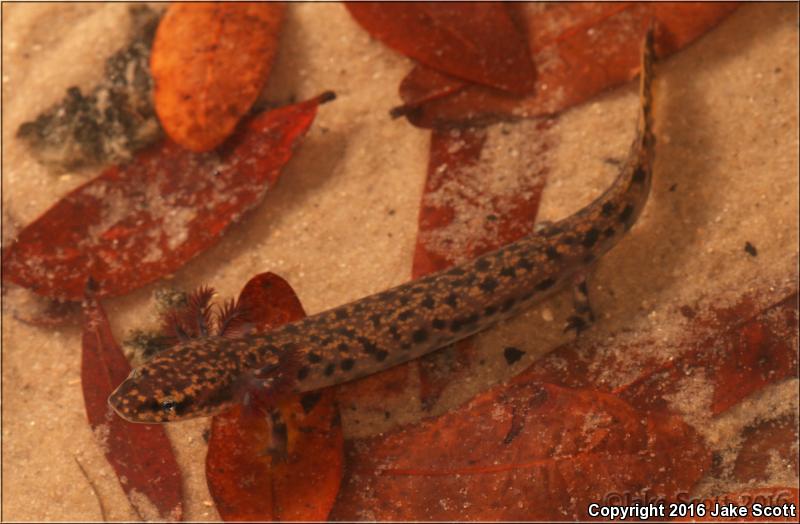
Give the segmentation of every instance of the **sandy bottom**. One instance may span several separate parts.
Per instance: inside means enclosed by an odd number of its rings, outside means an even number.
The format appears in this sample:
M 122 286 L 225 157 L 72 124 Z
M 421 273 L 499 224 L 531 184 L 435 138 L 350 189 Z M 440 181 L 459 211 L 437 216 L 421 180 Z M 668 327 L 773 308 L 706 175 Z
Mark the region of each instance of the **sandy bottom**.
M 725 306 L 754 289 L 777 300 L 797 286 L 798 242 L 798 26 L 795 5 L 746 5 L 698 42 L 659 67 L 657 164 L 651 202 L 627 239 L 600 261 L 590 288 L 601 321 L 586 335 L 601 341 L 613 335 L 628 347 L 638 339 L 658 340 L 658 358 L 671 358 L 686 320 L 676 311 L 680 305 Z M 322 108 L 309 134 L 263 204 L 216 245 L 166 280 L 104 303 L 118 339 L 155 323 L 153 292 L 166 286 L 186 289 L 212 284 L 223 297 L 234 296 L 250 276 L 269 269 L 292 283 L 308 313 L 318 312 L 409 280 L 421 190 L 425 177 L 429 133 L 388 117 L 388 110 L 399 103 L 396 86 L 413 64 L 369 38 L 339 4 L 290 4 L 278 60 L 267 91 L 271 100 L 303 99 L 333 88 L 340 98 Z M 3 298 L 3 518 L 9 520 L 99 520 L 98 502 L 75 462 L 79 460 L 96 486 L 111 519 L 135 518 L 86 422 L 80 386 L 78 327 L 37 328 L 17 320 L 35 304 L 29 291 L 10 286 Z M 90 87 L 98 80 L 105 57 L 125 43 L 127 7 L 121 4 L 4 4 L 3 9 L 3 242 L 97 170 L 55 173 L 34 161 L 13 134 L 19 124 L 60 99 L 68 86 Z M 631 84 L 565 113 L 541 140 L 551 140 L 550 173 L 539 219 L 559 219 L 587 203 L 610 183 L 615 171 L 603 159 L 623 157 L 634 132 L 637 97 Z M 450 386 L 432 412 L 442 412 L 516 373 L 566 339 L 560 330 L 570 305 L 567 295 L 561 295 L 480 336 L 479 344 L 486 357 L 468 381 Z M 713 450 L 728 452 L 747 424 L 798 412 L 797 379 L 767 387 L 714 421 L 707 412 L 708 384 L 692 382 L 674 404 L 702 433 Z M 205 484 L 203 432 L 207 419 L 171 424 L 168 429 L 184 474 L 187 520 L 218 520 Z M 391 421 L 371 417 L 370 409 L 345 409 L 344 426 L 347 437 L 370 435 L 424 415 L 410 395 L 392 409 Z M 510 344 L 525 349 L 525 357 L 511 368 L 503 361 L 502 348 Z M 776 468 L 766 485 L 797 485 L 796 474 Z M 709 481 L 699 487 L 704 494 L 734 490 L 741 486 Z M 611 384 L 625 384 L 636 372 L 606 377 Z M 748 256 L 742 249 L 747 240 L 757 246 L 758 257 Z M 514 132 L 529 132 L 524 122 Z

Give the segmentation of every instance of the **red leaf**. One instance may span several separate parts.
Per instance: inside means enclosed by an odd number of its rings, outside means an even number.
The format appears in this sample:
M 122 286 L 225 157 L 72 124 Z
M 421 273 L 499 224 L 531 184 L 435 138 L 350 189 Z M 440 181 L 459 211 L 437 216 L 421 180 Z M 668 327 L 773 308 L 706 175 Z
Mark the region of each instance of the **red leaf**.
M 766 482 L 770 477 L 769 466 L 777 459 L 783 464 L 791 465 L 792 470 L 788 473 L 797 478 L 798 472 L 798 456 L 793 447 L 798 441 L 798 428 L 796 416 L 789 415 L 775 420 L 760 421 L 755 426 L 747 428 L 743 433 L 744 441 L 737 457 L 733 472 L 734 476 L 741 482 L 745 483 Z
M 291 157 L 292 148 L 307 130 L 314 118 L 318 104 L 328 98 L 324 95 L 308 101 L 261 114 L 251 119 L 218 153 L 194 154 L 171 142 L 164 142 L 143 152 L 130 164 L 112 167 L 96 178 L 72 191 L 21 232 L 15 242 L 3 252 L 4 275 L 14 282 L 45 296 L 74 300 L 82 299 L 84 284 L 89 276 L 100 284 L 98 296 L 121 295 L 175 271 L 190 259 L 213 244 L 227 227 L 260 202 L 267 189 L 277 181 L 280 169 Z
M 127 361 L 113 337 L 105 313 L 95 298 L 86 298 L 83 305 L 83 327 L 81 376 L 84 399 L 88 420 L 107 459 L 113 468 L 129 500 L 141 518 L 149 520 L 182 520 L 183 504 L 181 485 L 181 475 L 163 425 L 135 424 L 116 416 L 106 401 L 115 387 L 127 377 L 131 370 Z
M 528 31 L 530 55 L 537 73 L 536 92 L 523 98 L 466 82 L 459 82 L 440 73 L 433 73 L 418 65 L 401 83 L 400 92 L 405 104 L 394 113 L 405 114 L 413 124 L 422 127 L 484 122 L 509 117 L 531 117 L 555 113 L 585 101 L 600 92 L 628 81 L 639 68 L 638 50 L 643 34 L 653 21 L 657 21 L 657 41 L 660 57 L 668 56 L 700 37 L 736 8 L 737 3 L 650 3 L 646 2 L 616 3 L 569 2 L 544 4 L 516 4 L 518 16 Z
M 515 93 L 522 94 L 530 92 L 534 85 L 534 71 L 526 44 L 526 36 L 513 22 L 506 3 L 438 2 L 347 2 L 346 5 L 352 16 L 374 37 L 402 53 L 440 71 L 477 83 Z
M 280 3 L 212 3 L 175 3 L 170 6 L 160 23 L 154 39 L 151 57 L 151 68 L 155 83 L 155 107 L 164 129 L 174 141 L 191 150 L 201 152 L 213 149 L 229 136 L 238 122 L 251 107 L 266 82 L 277 48 L 277 43 L 285 6 Z
M 276 409 L 286 426 L 286 449 L 276 451 L 271 410 L 255 401 L 250 405 L 237 407 L 213 418 L 206 467 L 208 486 L 222 518 L 228 521 L 251 520 L 325 520 L 335 500 L 341 478 L 343 439 L 332 389 L 281 400 Z M 239 300 L 248 321 L 261 331 L 305 317 L 302 306 L 288 283 L 271 273 L 263 273 L 251 279 L 240 294 Z M 258 391 L 254 390 L 250 393 L 258 397 Z
M 600 346 L 586 347 L 581 341 L 558 348 L 537 362 L 522 375 L 529 380 L 544 380 L 570 387 L 587 387 L 607 391 L 609 387 L 602 377 L 616 370 L 643 369 L 642 374 L 614 392 L 637 407 L 650 411 L 661 411 L 669 408 L 668 397 L 681 389 L 684 378 L 701 372 L 714 386 L 711 410 L 714 415 L 720 414 L 768 384 L 775 383 L 797 374 L 797 291 L 792 291 L 785 298 L 771 304 L 762 297 L 743 296 L 732 308 L 713 310 L 702 316 L 691 313 L 693 320 L 684 340 L 677 341 L 689 348 L 681 357 L 665 363 L 632 361 L 630 355 L 618 349 L 609 354 Z
M 658 497 L 673 498 L 679 493 L 688 492 L 711 463 L 700 437 L 676 416 L 640 413 L 615 396 L 591 391 L 567 390 L 553 385 L 518 382 L 492 389 L 457 410 L 414 426 L 375 438 L 354 441 L 348 448 L 348 468 L 332 519 L 409 520 L 532 520 L 587 519 L 587 505 L 621 493 L 632 498 Z

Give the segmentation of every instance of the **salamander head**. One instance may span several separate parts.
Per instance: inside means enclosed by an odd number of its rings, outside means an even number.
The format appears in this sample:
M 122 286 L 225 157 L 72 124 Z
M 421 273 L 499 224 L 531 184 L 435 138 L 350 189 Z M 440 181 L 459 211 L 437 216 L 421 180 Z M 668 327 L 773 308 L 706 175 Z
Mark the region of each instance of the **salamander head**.
M 140 367 L 133 370 L 129 376 L 109 397 L 109 405 L 122 417 L 130 422 L 159 423 L 212 415 L 224 410 L 236 401 L 236 383 L 239 376 L 238 361 L 226 354 L 224 344 L 210 343 L 216 339 L 200 339 L 181 344 L 154 357 Z

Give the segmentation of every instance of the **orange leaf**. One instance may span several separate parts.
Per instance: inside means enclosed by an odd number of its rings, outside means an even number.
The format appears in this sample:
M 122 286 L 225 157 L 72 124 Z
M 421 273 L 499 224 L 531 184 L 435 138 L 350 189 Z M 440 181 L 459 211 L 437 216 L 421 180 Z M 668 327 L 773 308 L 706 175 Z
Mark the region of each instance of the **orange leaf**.
M 282 3 L 173 3 L 164 16 L 157 30 L 151 54 L 151 69 L 155 82 L 155 108 L 164 129 L 175 142 L 192 151 L 200 152 L 212 150 L 229 136 L 238 122 L 252 106 L 265 84 L 276 53 L 278 37 L 285 7 Z
M 414 125 L 425 127 L 471 123 L 475 124 L 505 118 L 532 117 L 555 113 L 585 101 L 600 92 L 628 81 L 637 72 L 639 65 L 638 51 L 643 34 L 652 22 L 657 22 L 656 39 L 659 57 L 664 57 L 679 50 L 701 36 L 737 7 L 737 3 L 704 3 L 648 2 L 614 3 L 569 2 L 542 4 L 514 4 L 519 11 L 517 18 L 526 25 L 530 52 L 537 74 L 535 93 L 526 97 L 519 97 L 470 83 L 447 78 L 445 69 L 439 68 L 439 73 L 433 73 L 418 65 L 403 81 L 399 90 L 405 104 L 394 113 L 405 114 Z
M 530 520 L 587 519 L 587 504 L 623 494 L 635 499 L 658 497 L 668 499 L 689 491 L 709 466 L 711 456 L 705 449 L 700 436 L 676 416 L 640 413 L 615 396 L 593 391 L 570 390 L 546 384 L 516 382 L 489 390 L 461 408 L 434 419 L 379 437 L 355 441 L 349 446 L 346 477 L 331 519 L 419 520 Z
M 534 71 L 526 44 L 526 35 L 513 23 L 507 4 L 501 3 L 445 2 L 347 2 L 346 5 L 351 14 L 371 35 L 389 46 L 426 65 L 463 79 L 510 92 L 521 94 L 530 92 L 534 85 Z
M 339 488 L 343 458 L 343 438 L 332 389 L 281 399 L 275 410 L 270 403 L 261 401 L 259 390 L 255 386 L 250 392 L 251 404 L 236 407 L 230 411 L 213 417 L 206 466 L 208 486 L 223 519 L 229 521 L 254 520 L 326 520 Z M 263 273 L 251 279 L 240 294 L 239 301 L 247 320 L 261 331 L 303 318 L 305 314 L 299 301 L 288 283 L 272 273 Z M 280 442 L 276 443 L 276 434 L 285 436 L 285 449 L 280 449 Z
M 130 366 L 113 336 L 104 311 L 96 299 L 90 297 L 85 300 L 83 306 L 83 321 L 81 379 L 87 416 L 93 431 L 100 441 L 105 455 L 115 472 L 123 489 L 140 517 L 147 520 L 181 520 L 183 509 L 181 474 L 163 425 L 130 423 L 115 415 L 107 400 L 118 384 L 125 380 L 131 370 Z

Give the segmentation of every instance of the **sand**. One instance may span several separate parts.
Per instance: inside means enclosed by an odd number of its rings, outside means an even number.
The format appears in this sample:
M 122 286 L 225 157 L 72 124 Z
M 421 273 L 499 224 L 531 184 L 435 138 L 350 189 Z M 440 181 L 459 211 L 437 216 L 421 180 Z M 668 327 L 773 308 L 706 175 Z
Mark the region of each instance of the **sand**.
M 659 67 L 657 163 L 652 198 L 639 222 L 620 245 L 600 261 L 589 290 L 602 320 L 585 336 L 636 348 L 636 340 L 658 340 L 646 348 L 659 361 L 675 357 L 686 321 L 677 311 L 679 305 L 728 305 L 750 290 L 761 291 L 765 305 L 797 287 L 798 237 L 798 25 L 795 5 L 746 5 L 702 39 Z M 396 87 L 413 63 L 370 39 L 339 4 L 290 4 L 278 59 L 266 92 L 270 100 L 303 99 L 333 88 L 339 99 L 322 107 L 307 137 L 262 205 L 214 246 L 169 278 L 104 303 L 119 341 L 134 329 L 154 326 L 154 293 L 167 286 L 188 290 L 202 284 L 212 284 L 223 297 L 234 296 L 250 276 L 269 269 L 291 282 L 308 313 L 315 313 L 409 280 L 420 196 L 425 176 L 429 133 L 388 117 L 388 109 L 400 103 Z M 38 303 L 28 291 L 10 285 L 3 298 L 3 511 L 4 520 L 100 520 L 99 504 L 76 460 L 96 486 L 110 519 L 136 518 L 86 423 L 80 386 L 80 332 L 76 325 L 45 330 L 17 320 Z M 66 193 L 98 172 L 95 168 L 57 174 L 34 160 L 14 135 L 17 126 L 60 99 L 68 86 L 90 87 L 99 79 L 104 59 L 125 43 L 127 7 L 122 4 L 3 4 L 3 144 L 3 243 Z M 539 220 L 560 219 L 586 204 L 607 186 L 616 171 L 603 159 L 623 157 L 633 135 L 637 101 L 635 86 L 629 85 L 602 95 L 565 113 L 539 140 L 550 140 L 550 171 Z M 478 337 L 484 361 L 467 380 L 449 387 L 431 412 L 441 413 L 520 371 L 569 337 L 560 332 L 570 308 L 568 295 L 563 294 Z M 755 421 L 768 420 L 798 412 L 797 378 L 771 385 L 715 420 L 708 413 L 708 384 L 694 376 L 672 403 L 723 458 L 723 467 L 731 467 L 744 429 Z M 204 481 L 204 431 L 207 419 L 170 424 L 168 430 L 184 475 L 187 520 L 218 520 Z M 368 436 L 423 417 L 411 385 L 402 410 L 393 406 L 391 421 L 370 416 L 379 399 L 366 399 L 364 408 L 343 410 L 346 437 Z M 698 489 L 705 495 L 742 487 L 724 477 L 705 478 Z M 797 485 L 797 474 L 777 465 L 765 485 Z M 522 360 L 510 368 L 502 358 L 502 348 L 511 345 L 527 351 Z M 610 384 L 623 385 L 636 374 L 635 369 L 605 377 Z M 522 145 L 531 125 L 510 126 Z M 755 259 L 742 250 L 746 240 L 758 246 Z M 486 156 L 502 163 L 502 155 Z

